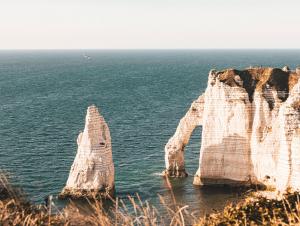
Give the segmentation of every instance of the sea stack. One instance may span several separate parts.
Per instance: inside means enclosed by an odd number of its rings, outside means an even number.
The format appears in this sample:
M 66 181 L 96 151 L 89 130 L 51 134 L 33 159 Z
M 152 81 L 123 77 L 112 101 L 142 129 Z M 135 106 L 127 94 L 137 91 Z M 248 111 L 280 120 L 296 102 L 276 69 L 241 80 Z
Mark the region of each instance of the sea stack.
M 209 74 L 207 87 L 205 93 L 201 95 L 197 101 L 193 103 L 188 112 L 180 122 L 174 136 L 170 139 L 165 148 L 166 171 L 166 176 L 181 176 L 184 166 L 183 150 L 196 126 L 202 125 L 202 137 L 200 153 L 199 166 L 194 178 L 194 184 L 201 185 L 227 184 L 234 185 L 257 184 L 272 187 L 280 191 L 288 189 L 296 190 L 300 188 L 299 176 L 300 172 L 300 86 L 298 73 L 287 68 L 282 69 L 257 67 L 243 70 L 229 69 L 221 71 L 212 70 Z M 195 115 L 190 113 L 195 111 Z
M 70 171 L 66 185 L 60 195 L 61 198 L 69 197 L 73 198 L 88 197 L 103 197 L 105 198 L 114 196 L 114 166 L 112 156 L 112 150 L 110 133 L 107 124 L 104 119 L 100 114 L 96 106 L 94 105 L 88 107 L 85 122 L 85 126 L 84 131 L 80 133 L 77 139 L 78 150 L 74 161 Z

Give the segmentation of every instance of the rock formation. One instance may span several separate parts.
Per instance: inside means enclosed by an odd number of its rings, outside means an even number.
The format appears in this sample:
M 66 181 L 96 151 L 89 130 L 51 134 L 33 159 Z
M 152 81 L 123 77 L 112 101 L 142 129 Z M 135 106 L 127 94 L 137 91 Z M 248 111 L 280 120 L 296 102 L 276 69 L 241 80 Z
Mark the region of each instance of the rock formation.
M 219 72 L 212 70 L 209 75 L 207 89 L 192 105 L 188 112 L 180 122 L 174 136 L 170 139 L 165 148 L 165 156 L 166 166 L 165 175 L 172 176 L 179 176 L 186 175 L 184 168 L 184 147 L 188 142 L 191 135 L 196 126 L 202 125 L 202 139 L 200 152 L 199 167 L 194 178 L 194 184 L 198 185 L 219 184 L 260 184 L 273 187 L 279 190 L 284 190 L 288 188 L 300 189 L 300 183 L 297 179 L 300 174 L 300 87 L 299 74 L 286 67 L 282 69 L 261 67 L 242 70 L 229 69 Z
M 184 148 L 188 143 L 194 129 L 198 126 L 202 124 L 202 118 L 204 103 L 204 94 L 197 99 L 197 100 L 193 102 L 190 108 L 184 117 L 181 119 L 179 124 L 174 135 L 168 142 L 165 148 L 165 159 L 166 169 L 162 174 L 173 177 L 184 177 L 188 175 L 185 170 L 184 159 Z
M 80 133 L 77 139 L 78 150 L 74 161 L 65 187 L 59 197 L 85 197 L 100 196 L 102 197 L 113 196 L 114 192 L 114 168 L 112 154 L 111 139 L 109 129 L 104 119 L 100 114 L 96 106 L 93 105 L 87 108 L 87 112 L 84 131 Z

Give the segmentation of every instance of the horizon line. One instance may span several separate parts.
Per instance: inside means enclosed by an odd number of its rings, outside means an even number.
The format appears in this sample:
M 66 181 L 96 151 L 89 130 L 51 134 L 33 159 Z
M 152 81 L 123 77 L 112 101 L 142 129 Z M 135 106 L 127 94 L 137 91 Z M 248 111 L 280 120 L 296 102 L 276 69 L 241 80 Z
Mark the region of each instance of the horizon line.
M 125 50 L 300 50 L 300 46 L 295 48 L 4 48 L 0 49 L 0 51 L 18 51 L 22 50 L 37 51 L 41 51 L 48 50 L 46 51 L 66 50 L 98 50 L 111 51 L 115 50 L 120 51 Z

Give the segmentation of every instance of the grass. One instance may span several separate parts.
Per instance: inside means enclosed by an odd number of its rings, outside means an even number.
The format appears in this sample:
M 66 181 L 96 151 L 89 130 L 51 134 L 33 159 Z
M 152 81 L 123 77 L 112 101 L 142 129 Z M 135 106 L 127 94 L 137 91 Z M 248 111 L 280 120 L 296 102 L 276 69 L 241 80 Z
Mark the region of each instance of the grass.
M 260 197 L 255 199 L 249 198 L 242 202 L 236 205 L 229 205 L 225 207 L 224 211 L 206 216 L 199 220 L 198 225 L 300 225 L 300 210 L 299 195 L 298 191 L 293 193 L 285 194 L 282 198 L 278 199 L 268 199 L 264 197 Z
M 189 212 L 188 206 L 183 206 L 177 205 L 172 189 L 170 189 L 173 201 L 171 205 L 166 203 L 164 198 L 160 196 L 160 212 L 146 201 L 142 201 L 139 195 L 134 196 L 128 196 L 127 206 L 120 198 L 111 199 L 112 204 L 109 209 L 105 208 L 101 200 L 96 199 L 87 201 L 89 211 L 85 208 L 72 201 L 61 211 L 52 211 L 55 206 L 47 207 L 44 205 L 34 205 L 27 201 L 24 194 L 18 189 L 12 186 L 5 174 L 0 173 L 0 225 L 92 225 L 90 226 L 99 225 L 144 225 L 148 226 L 167 225 L 177 226 L 182 225 L 300 225 L 300 210 L 299 193 L 291 193 L 284 195 L 282 199 L 278 200 L 265 198 L 261 197 L 257 198 L 250 197 L 239 203 L 227 205 L 223 211 L 214 213 L 200 218 L 193 213 Z M 167 184 L 170 184 L 167 179 Z
M 176 204 L 174 196 L 173 197 L 174 202 L 171 206 L 165 202 L 164 198 L 160 196 L 161 204 L 165 210 L 163 215 L 153 206 L 146 201 L 142 201 L 138 194 L 134 197 L 132 196 L 128 196 L 129 204 L 126 205 L 124 201 L 118 198 L 114 199 L 111 199 L 112 204 L 109 209 L 103 207 L 102 201 L 98 199 L 86 200 L 88 204 L 88 208 L 84 208 L 77 202 L 71 202 L 61 211 L 57 211 L 54 215 L 51 209 L 56 207 L 50 204 L 48 208 L 44 205 L 34 205 L 27 201 L 24 194 L 19 190 L 14 188 L 8 180 L 6 175 L 0 172 L 0 194 L 2 194 L 0 200 L 0 225 L 93 225 L 144 225 L 148 226 L 165 225 L 191 225 L 196 224 L 198 218 L 187 211 L 188 206 L 180 206 Z

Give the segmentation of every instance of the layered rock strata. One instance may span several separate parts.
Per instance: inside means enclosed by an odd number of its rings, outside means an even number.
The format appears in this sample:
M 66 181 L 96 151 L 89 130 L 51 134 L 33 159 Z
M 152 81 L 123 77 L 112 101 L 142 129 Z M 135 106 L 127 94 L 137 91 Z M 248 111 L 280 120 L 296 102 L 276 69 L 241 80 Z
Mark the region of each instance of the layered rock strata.
M 107 124 L 104 119 L 100 114 L 96 106 L 93 105 L 88 107 L 85 122 L 85 126 L 84 131 L 80 133 L 77 139 L 78 150 L 74 161 L 70 171 L 66 185 L 60 195 L 61 198 L 68 197 L 72 197 L 76 198 L 81 197 L 94 197 L 96 196 L 105 197 L 114 195 L 114 166 L 112 156 L 112 150 L 110 133 Z
M 279 190 L 284 190 L 289 188 L 296 189 L 300 188 L 300 182 L 296 179 L 300 174 L 300 85 L 298 72 L 292 71 L 287 67 L 283 69 L 259 67 L 242 70 L 229 69 L 220 72 L 212 70 L 209 75 L 207 88 L 204 94 L 199 97 L 200 101 L 194 102 L 188 112 L 180 122 L 176 131 L 165 147 L 166 175 L 171 176 L 178 176 L 185 175 L 184 162 L 184 147 L 188 142 L 191 135 L 196 126 L 202 125 L 202 137 L 200 153 L 199 166 L 194 178 L 194 184 L 198 185 L 221 184 L 260 184 L 274 187 Z M 193 115 L 193 109 L 197 109 Z

